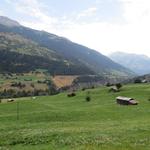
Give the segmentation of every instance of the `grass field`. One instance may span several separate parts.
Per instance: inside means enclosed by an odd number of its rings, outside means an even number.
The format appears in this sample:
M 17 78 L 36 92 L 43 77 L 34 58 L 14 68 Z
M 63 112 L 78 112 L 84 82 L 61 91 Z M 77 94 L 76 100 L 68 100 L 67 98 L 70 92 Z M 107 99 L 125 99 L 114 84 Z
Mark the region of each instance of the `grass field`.
M 123 86 L 122 91 L 118 93 L 108 93 L 108 89 L 105 87 L 90 90 L 92 99 L 89 103 L 85 101 L 86 91 L 78 92 L 76 97 L 68 98 L 65 93 L 54 96 L 37 97 L 34 101 L 29 98 L 22 98 L 15 102 L 9 103 L 0 103 L 0 150 L 71 150 L 150 150 L 150 101 L 148 101 L 150 94 L 150 84 L 136 84 L 134 85 L 129 85 Z M 117 95 L 127 96 L 135 98 L 139 101 L 139 105 L 135 106 L 120 106 L 116 104 L 115 99 Z M 17 120 L 17 102 L 19 105 L 19 120 Z

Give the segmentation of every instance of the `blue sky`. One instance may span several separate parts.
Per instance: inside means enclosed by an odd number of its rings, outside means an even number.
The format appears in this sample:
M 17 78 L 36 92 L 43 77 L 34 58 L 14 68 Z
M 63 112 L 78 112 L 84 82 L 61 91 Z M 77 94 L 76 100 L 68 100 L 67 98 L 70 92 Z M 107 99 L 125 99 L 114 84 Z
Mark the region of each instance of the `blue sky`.
M 0 15 L 6 16 L 18 21 L 23 25 L 36 29 L 43 30 L 66 37 L 73 41 L 84 45 L 99 51 L 104 54 L 108 54 L 114 51 L 120 51 L 144 54 L 150 55 L 150 47 L 149 43 L 150 35 L 150 1 L 148 0 L 1 0 L 0 7 Z
M 76 19 L 76 21 L 84 22 L 99 21 L 111 21 L 115 18 L 119 18 L 121 14 L 121 4 L 119 1 L 115 0 L 74 0 L 76 1 L 70 0 L 1 0 L 0 10 L 7 16 L 14 19 L 22 21 L 28 21 L 38 18 L 35 18 L 34 14 L 29 14 L 24 12 L 26 8 L 26 11 L 33 9 L 38 9 L 45 15 L 61 19 L 67 17 L 68 20 L 72 20 Z M 20 8 L 21 9 L 23 10 L 21 12 Z

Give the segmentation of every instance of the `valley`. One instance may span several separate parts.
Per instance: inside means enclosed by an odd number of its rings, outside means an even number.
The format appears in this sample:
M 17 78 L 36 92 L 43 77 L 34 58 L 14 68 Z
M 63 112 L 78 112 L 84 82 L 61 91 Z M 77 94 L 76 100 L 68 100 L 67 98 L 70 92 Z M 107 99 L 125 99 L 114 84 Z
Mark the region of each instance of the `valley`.
M 139 63 L 137 58 L 135 64 L 132 64 L 133 55 L 129 61 L 128 56 L 119 58 L 117 56 L 113 59 L 106 56 L 95 50 L 72 41 L 66 38 L 42 30 L 38 30 L 23 26 L 18 22 L 7 17 L 0 16 L 0 150 L 90 150 L 149 150 L 150 144 L 150 113 L 149 109 L 150 103 L 150 75 L 144 73 L 149 73 L 149 70 L 142 66 L 140 61 Z M 137 104 L 123 106 L 122 103 L 127 104 Z M 146 66 L 149 66 L 149 60 L 147 60 Z M 119 103 L 115 98 L 119 97 Z M 125 61 L 128 65 L 123 65 Z M 147 58 L 144 57 L 144 63 Z M 132 99 L 132 102 L 127 101 Z

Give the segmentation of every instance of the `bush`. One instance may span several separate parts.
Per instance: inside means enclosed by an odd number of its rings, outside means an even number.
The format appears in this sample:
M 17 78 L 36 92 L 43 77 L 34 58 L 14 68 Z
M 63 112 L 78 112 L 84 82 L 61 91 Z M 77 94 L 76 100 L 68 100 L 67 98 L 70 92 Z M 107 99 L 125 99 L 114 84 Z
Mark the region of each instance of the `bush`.
M 87 92 L 86 101 L 89 102 L 91 101 L 90 91 Z
M 26 85 L 20 82 L 15 82 L 10 85 L 13 87 L 24 88 Z
M 105 85 L 108 87 L 113 86 L 114 86 L 114 84 L 107 82 Z
M 87 88 L 82 88 L 82 91 L 85 91 L 86 89 Z
M 76 93 L 73 92 L 66 95 L 69 97 L 72 97 L 76 96 Z
M 108 81 L 106 84 L 107 87 L 111 86 L 111 85 Z
M 121 83 L 118 83 L 114 85 L 117 87 L 115 88 L 119 89 L 123 86 L 122 85 Z
M 91 101 L 91 97 L 90 96 L 86 96 L 86 101 L 89 102 Z
M 95 86 L 92 86 L 91 89 L 95 89 Z
M 142 83 L 141 79 L 136 79 L 135 78 L 134 83 Z

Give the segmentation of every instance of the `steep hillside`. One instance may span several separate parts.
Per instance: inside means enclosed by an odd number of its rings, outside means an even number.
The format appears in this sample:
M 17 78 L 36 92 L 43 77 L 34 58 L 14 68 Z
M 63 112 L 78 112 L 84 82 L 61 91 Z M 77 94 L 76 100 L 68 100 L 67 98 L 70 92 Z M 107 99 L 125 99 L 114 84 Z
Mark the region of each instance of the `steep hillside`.
M 7 50 L 13 52 L 17 52 L 21 54 L 29 55 L 34 56 L 38 56 L 45 57 L 50 59 L 55 60 L 59 58 L 55 52 L 50 50 L 43 47 L 40 47 L 37 43 L 22 37 L 23 36 L 21 36 L 17 34 L 12 33 L 8 33 L 0 32 L 0 50 Z
M 65 60 L 55 52 L 49 49 L 42 47 L 41 47 L 35 42 L 29 40 L 19 35 L 12 33 L 6 33 L 0 32 L 0 71 L 3 72 L 27 72 L 35 70 L 40 68 L 41 69 L 46 69 L 52 74 L 92 74 L 93 72 L 83 65 L 79 64 L 81 65 L 75 64 L 70 61 Z
M 136 73 L 140 75 L 142 75 L 150 73 L 150 58 L 148 56 L 142 55 L 133 54 L 118 52 L 114 52 L 116 53 L 112 53 L 109 57 L 114 61 L 120 64 L 125 67 L 127 67 Z
M 90 74 L 93 72 L 96 74 L 98 74 L 110 76 L 117 76 L 128 77 L 134 74 L 129 70 L 116 63 L 115 63 L 111 60 L 98 52 L 95 51 L 86 47 L 72 42 L 65 38 L 60 37 L 56 35 L 48 33 L 43 31 L 39 31 L 28 28 L 21 26 L 16 25 L 16 26 L 5 26 L 3 21 L 2 24 L 0 19 L 0 32 L 10 33 L 10 32 L 21 36 L 25 38 L 35 42 L 41 47 L 43 47 L 52 50 L 53 52 L 61 57 L 63 61 L 72 62 L 68 64 L 72 64 L 78 68 L 84 68 L 84 70 L 88 70 L 88 74 Z M 73 70 L 74 68 L 69 67 Z

